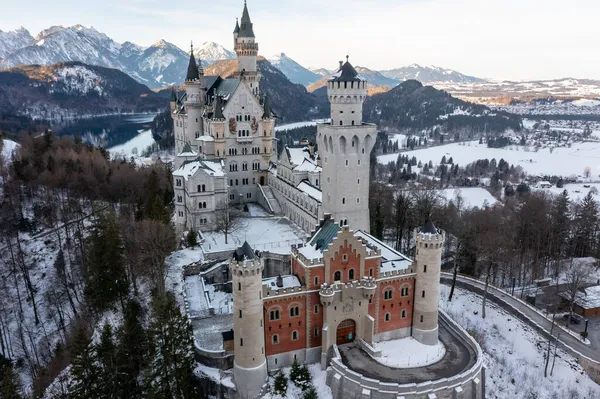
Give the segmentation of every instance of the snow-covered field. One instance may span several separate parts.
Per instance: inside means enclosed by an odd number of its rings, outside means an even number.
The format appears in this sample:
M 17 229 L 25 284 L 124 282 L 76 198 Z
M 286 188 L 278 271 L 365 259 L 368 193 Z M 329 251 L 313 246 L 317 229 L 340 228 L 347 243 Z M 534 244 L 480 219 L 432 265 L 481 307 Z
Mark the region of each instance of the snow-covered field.
M 563 188 L 559 188 L 555 186 L 546 189 L 540 188 L 536 190 L 549 192 L 556 195 L 561 194 L 565 190 L 567 190 L 570 200 L 575 201 L 579 201 L 585 197 L 591 190 L 593 195 L 596 200 L 600 200 L 600 183 L 574 183 L 570 184 L 565 184 Z
M 453 158 L 454 163 L 464 166 L 479 159 L 503 159 L 510 164 L 521 166 L 529 175 L 552 175 L 565 176 L 582 175 L 586 168 L 590 168 L 592 178 L 598 178 L 600 174 L 600 143 L 589 142 L 583 143 L 574 143 L 571 148 L 554 148 L 552 154 L 548 148 L 535 152 L 526 147 L 512 146 L 501 149 L 488 148 L 486 144 L 480 144 L 476 141 L 463 143 L 456 143 L 409 151 L 402 153 L 410 157 L 415 156 L 419 161 L 426 162 L 431 161 L 435 164 L 439 164 L 442 157 Z M 378 157 L 379 163 L 386 164 L 397 160 L 399 154 L 386 154 Z
M 252 217 L 252 218 L 241 218 L 241 227 L 228 235 L 228 241 L 226 245 L 224 234 L 219 232 L 212 232 L 204 233 L 204 239 L 201 244 L 202 248 L 205 253 L 210 253 L 233 250 L 241 246 L 246 240 L 254 250 L 267 251 L 282 253 L 291 253 L 291 245 L 296 244 L 304 243 L 307 237 L 306 233 L 288 219 L 281 217 L 270 217 L 262 218 Z
M 464 206 L 468 208 L 476 207 L 481 208 L 488 206 L 492 206 L 498 202 L 486 189 L 479 187 L 470 187 L 466 188 L 458 188 L 454 189 L 452 188 L 440 190 L 441 195 L 448 201 L 455 201 L 458 193 L 463 199 Z
M 445 346 L 440 342 L 436 345 L 425 345 L 410 337 L 405 338 L 376 343 L 376 347 L 380 348 L 382 353 L 381 357 L 373 359 L 384 365 L 396 368 L 407 368 L 427 366 L 435 363 L 442 359 L 446 352 Z
M 317 392 L 317 397 L 320 399 L 331 399 L 333 398 L 331 390 L 326 383 L 326 372 L 321 370 L 320 364 L 307 365 L 312 378 L 312 382 Z M 269 393 L 262 398 L 265 399 L 299 399 L 303 398 L 303 393 L 299 388 L 295 386 L 293 382 L 289 380 L 289 375 L 291 368 L 284 368 L 283 371 L 288 378 L 288 383 L 286 395 L 285 397 Z M 272 389 L 274 381 L 274 378 L 269 378 L 269 385 Z
M 487 367 L 486 384 L 486 398 L 491 399 L 504 399 L 508 398 L 523 399 L 535 398 L 540 399 L 568 398 L 595 399 L 600 398 L 600 385 L 593 382 L 573 357 L 558 349 L 552 374 L 554 355 L 554 347 L 552 347 L 548 376 L 544 378 L 545 358 L 548 342 L 531 328 L 488 301 L 485 320 L 481 316 L 481 298 L 467 291 L 457 288 L 452 302 L 447 302 L 449 286 L 441 285 L 440 307 L 477 339 L 484 351 L 484 361 Z
M 11 159 L 13 154 L 19 146 L 19 144 L 13 141 L 5 139 L 4 140 L 0 139 L 3 143 L 2 150 L 2 158 L 3 158 L 5 162 L 7 162 Z

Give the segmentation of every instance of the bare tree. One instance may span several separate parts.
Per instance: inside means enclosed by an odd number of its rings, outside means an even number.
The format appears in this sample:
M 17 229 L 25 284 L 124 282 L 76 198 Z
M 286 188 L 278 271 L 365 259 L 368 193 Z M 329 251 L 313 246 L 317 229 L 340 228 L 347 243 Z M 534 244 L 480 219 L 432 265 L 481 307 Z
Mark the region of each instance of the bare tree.
M 136 232 L 137 246 L 139 249 L 139 264 L 151 279 L 159 295 L 164 295 L 165 291 L 165 283 L 166 275 L 165 260 L 168 254 L 172 252 L 176 247 L 176 242 L 175 233 L 172 226 L 153 220 L 144 220 L 136 223 Z
M 235 208 L 229 207 L 227 203 L 220 203 L 215 213 L 215 230 L 225 235 L 225 244 L 228 244 L 228 239 L 229 235 L 246 227 L 246 224 L 241 217 L 242 213 Z
M 573 314 L 573 305 L 580 290 L 587 284 L 589 279 L 593 272 L 592 268 L 587 264 L 582 263 L 577 265 L 572 259 L 570 264 L 566 270 L 565 274 L 569 304 L 569 316 L 566 324 L 569 325 Z

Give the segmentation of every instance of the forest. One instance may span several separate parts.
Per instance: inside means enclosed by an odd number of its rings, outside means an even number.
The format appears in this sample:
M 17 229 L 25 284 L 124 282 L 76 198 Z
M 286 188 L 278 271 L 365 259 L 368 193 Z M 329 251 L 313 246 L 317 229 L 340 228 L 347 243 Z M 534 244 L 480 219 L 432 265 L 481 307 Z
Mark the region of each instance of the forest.
M 0 304 L 0 397 L 13 399 L 29 397 L 70 398 L 186 398 L 199 396 L 193 372 L 194 362 L 189 320 L 182 313 L 172 294 L 165 287 L 165 257 L 177 247 L 175 233 L 171 224 L 172 184 L 169 166 L 159 162 L 149 167 L 136 166 L 124 159 L 110 159 L 107 152 L 66 136 L 57 137 L 47 132 L 41 136 L 25 135 L 20 138 L 20 147 L 10 163 L 0 157 L 0 287 L 4 297 Z

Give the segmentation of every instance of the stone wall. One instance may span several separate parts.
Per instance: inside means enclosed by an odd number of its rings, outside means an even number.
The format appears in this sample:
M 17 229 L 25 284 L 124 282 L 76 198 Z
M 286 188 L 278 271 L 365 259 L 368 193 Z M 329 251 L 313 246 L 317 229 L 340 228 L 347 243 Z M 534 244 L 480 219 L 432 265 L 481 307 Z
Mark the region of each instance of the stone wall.
M 440 318 L 468 345 L 473 349 L 477 356 L 475 364 L 469 369 L 453 377 L 416 384 L 399 384 L 382 382 L 378 380 L 367 378 L 351 370 L 343 364 L 337 346 L 333 346 L 334 353 L 331 359 L 330 366 L 327 371 L 327 383 L 331 388 L 334 399 L 353 398 L 395 399 L 399 398 L 410 399 L 485 399 L 485 372 L 481 349 L 474 339 L 463 329 L 442 311 L 440 309 Z

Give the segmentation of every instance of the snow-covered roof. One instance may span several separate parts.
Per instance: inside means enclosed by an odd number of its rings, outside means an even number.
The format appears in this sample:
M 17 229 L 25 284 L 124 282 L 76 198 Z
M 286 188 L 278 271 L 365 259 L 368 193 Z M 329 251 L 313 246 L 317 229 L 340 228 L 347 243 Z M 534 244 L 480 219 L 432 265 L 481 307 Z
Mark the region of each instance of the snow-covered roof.
M 222 164 L 218 161 L 214 161 L 202 160 L 196 159 L 198 160 L 184 162 L 177 170 L 173 172 L 173 175 L 185 178 L 186 180 L 190 177 L 195 175 L 199 170 L 203 170 L 204 172 L 211 176 L 220 177 L 225 176 Z
M 411 266 L 412 262 L 410 259 L 396 250 L 372 236 L 362 231 L 356 231 L 355 236 L 366 241 L 371 245 L 376 247 L 381 250 L 381 257 L 380 272 L 388 272 L 396 270 L 406 270 Z
M 316 172 L 321 172 L 322 168 L 318 166 L 316 161 L 316 157 L 312 156 L 308 147 L 304 146 L 302 147 L 286 147 L 285 149 L 287 153 L 289 161 L 292 166 L 293 170 L 301 171 Z
M 297 188 L 308 195 L 312 198 L 322 203 L 322 191 L 316 187 L 310 184 L 307 180 L 304 180 L 298 184 Z
M 278 277 L 268 278 L 262 280 L 262 284 L 273 290 L 283 289 L 296 288 L 301 287 L 301 283 L 297 277 L 293 275 L 287 275 L 285 276 L 281 276 L 282 280 L 282 287 L 277 287 L 277 281 Z
M 208 135 L 204 135 L 202 136 L 198 136 L 200 137 L 196 138 L 196 141 L 211 142 L 212 142 L 214 141 L 214 137 Z
M 576 305 L 584 309 L 593 309 L 600 308 L 600 285 L 584 289 L 584 292 L 577 292 L 574 302 Z M 567 299 L 570 299 L 570 296 L 568 292 L 560 294 Z

